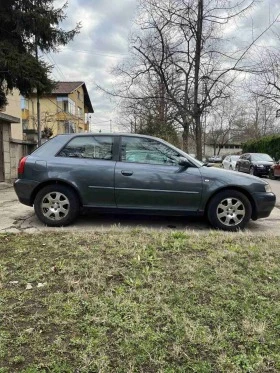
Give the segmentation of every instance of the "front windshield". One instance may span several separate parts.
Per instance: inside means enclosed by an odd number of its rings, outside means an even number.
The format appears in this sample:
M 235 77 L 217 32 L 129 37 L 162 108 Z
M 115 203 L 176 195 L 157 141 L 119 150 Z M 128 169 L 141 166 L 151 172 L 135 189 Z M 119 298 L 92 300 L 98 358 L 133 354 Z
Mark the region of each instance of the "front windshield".
M 255 161 L 264 161 L 273 162 L 273 159 L 267 154 L 263 154 L 259 153 L 261 154 L 253 154 L 252 156 L 252 160 Z

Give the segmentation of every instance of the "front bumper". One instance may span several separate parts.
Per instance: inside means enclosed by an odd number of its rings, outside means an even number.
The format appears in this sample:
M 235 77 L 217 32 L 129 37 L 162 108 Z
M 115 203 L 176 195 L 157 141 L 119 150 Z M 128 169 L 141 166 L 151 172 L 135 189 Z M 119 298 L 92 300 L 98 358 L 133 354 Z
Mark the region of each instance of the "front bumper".
M 14 183 L 14 188 L 18 198 L 21 203 L 29 206 L 33 206 L 33 193 L 36 187 L 37 187 L 39 183 L 35 181 L 31 180 L 17 179 Z
M 254 169 L 255 169 L 255 174 L 264 176 L 264 175 L 268 176 L 270 171 L 270 166 L 266 166 L 262 168 L 256 166 Z
M 254 193 L 253 196 L 255 204 L 255 208 L 253 211 L 252 216 L 252 220 L 256 220 L 262 218 L 268 217 L 275 206 L 276 201 L 276 197 L 274 193 L 270 193 L 263 192 L 259 193 Z

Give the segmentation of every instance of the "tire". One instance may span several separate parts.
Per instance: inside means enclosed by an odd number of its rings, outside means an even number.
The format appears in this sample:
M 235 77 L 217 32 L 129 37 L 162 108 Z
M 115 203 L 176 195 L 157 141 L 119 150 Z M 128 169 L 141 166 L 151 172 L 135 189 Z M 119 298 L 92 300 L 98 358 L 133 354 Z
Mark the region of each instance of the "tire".
M 256 177 L 256 173 L 255 170 L 253 166 L 251 166 L 249 171 L 250 175 L 255 175 Z
M 213 196 L 209 203 L 207 211 L 207 215 L 209 221 L 213 227 L 227 231 L 236 231 L 245 228 L 251 217 L 252 213 L 252 207 L 250 202 L 246 196 L 241 192 L 234 190 L 224 190 Z
M 270 178 L 268 179 L 274 180 L 278 179 L 274 176 L 274 174 L 273 170 L 270 170 L 269 173 L 268 177 Z
M 41 189 L 37 194 L 34 201 L 34 209 L 36 214 L 40 221 L 49 226 L 53 227 L 66 226 L 70 224 L 75 220 L 79 213 L 80 205 L 76 193 L 69 187 L 62 185 L 57 185 L 49 185 Z

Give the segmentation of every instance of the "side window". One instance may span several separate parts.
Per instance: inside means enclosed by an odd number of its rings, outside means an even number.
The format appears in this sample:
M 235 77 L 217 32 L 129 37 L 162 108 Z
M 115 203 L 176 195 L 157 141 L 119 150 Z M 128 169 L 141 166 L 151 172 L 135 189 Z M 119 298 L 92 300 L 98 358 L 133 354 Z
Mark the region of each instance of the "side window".
M 121 160 L 122 162 L 141 163 L 149 164 L 170 165 L 177 165 L 180 155 L 176 151 L 161 143 L 155 140 L 142 138 L 132 137 L 122 137 Z
M 113 137 L 109 136 L 79 136 L 72 139 L 58 154 L 58 156 L 63 157 L 74 157 L 92 159 L 112 160 Z

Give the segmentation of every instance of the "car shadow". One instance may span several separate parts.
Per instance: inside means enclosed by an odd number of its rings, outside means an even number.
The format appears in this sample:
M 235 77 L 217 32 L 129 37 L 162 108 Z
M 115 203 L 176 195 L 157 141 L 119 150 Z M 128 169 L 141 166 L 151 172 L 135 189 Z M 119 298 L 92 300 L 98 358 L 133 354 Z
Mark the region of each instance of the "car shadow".
M 98 227 L 102 226 L 108 228 L 113 226 L 126 227 L 128 228 L 137 227 L 155 229 L 188 229 L 199 230 L 212 229 L 206 218 L 202 217 L 169 216 L 142 215 L 130 214 L 108 214 L 95 213 L 91 211 L 84 211 L 74 223 L 75 226 L 94 226 Z

